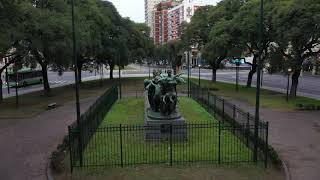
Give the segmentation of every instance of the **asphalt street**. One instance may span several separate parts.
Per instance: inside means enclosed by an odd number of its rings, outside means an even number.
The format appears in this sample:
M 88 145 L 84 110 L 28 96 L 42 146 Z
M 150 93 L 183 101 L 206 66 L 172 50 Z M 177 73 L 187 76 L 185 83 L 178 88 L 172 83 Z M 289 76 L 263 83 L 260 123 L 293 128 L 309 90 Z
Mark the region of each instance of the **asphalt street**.
M 320 76 L 302 75 L 299 80 L 298 95 L 304 96 L 312 98 L 320 99 Z M 287 76 L 279 74 L 274 74 L 272 75 L 263 73 L 263 81 L 262 88 L 273 90 L 280 92 L 286 92 L 287 84 Z M 74 72 L 64 72 L 63 76 L 58 76 L 57 72 L 48 72 L 50 87 L 57 87 L 75 83 L 74 82 Z M 149 68 L 148 67 L 132 65 L 137 70 L 126 70 L 122 71 L 122 77 L 131 77 L 148 76 L 149 72 Z M 224 82 L 235 83 L 236 79 L 236 72 L 233 70 L 218 70 L 217 75 L 217 80 Z M 102 77 L 101 75 L 85 71 L 81 73 L 83 81 L 98 79 Z M 37 85 L 18 89 L 20 94 L 22 94 L 42 90 L 42 85 Z M 240 84 L 246 84 L 248 72 L 250 72 L 246 70 L 242 70 L 239 74 L 239 80 Z M 211 79 L 211 70 L 207 69 L 201 69 L 201 79 Z M 5 86 L 3 90 L 4 94 L 4 97 L 15 96 L 14 89 L 12 89 L 9 95 Z M 191 70 L 191 76 L 197 78 L 199 75 L 199 70 L 196 68 Z M 109 70 L 105 70 L 103 78 L 108 78 L 109 74 Z M 253 84 L 255 87 L 256 78 L 254 75 L 253 80 Z M 118 77 L 118 73 L 116 70 L 114 73 L 114 77 Z M 187 74 L 186 70 L 182 71 L 182 73 Z M 151 75 L 153 69 L 150 69 Z

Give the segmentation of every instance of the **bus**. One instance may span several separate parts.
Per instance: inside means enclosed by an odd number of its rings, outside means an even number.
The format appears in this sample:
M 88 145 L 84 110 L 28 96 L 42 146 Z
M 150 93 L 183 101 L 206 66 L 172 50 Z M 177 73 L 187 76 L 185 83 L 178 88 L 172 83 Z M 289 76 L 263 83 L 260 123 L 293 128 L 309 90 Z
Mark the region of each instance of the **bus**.
M 14 88 L 24 87 L 37 84 L 42 84 L 42 71 L 40 70 L 34 70 L 30 68 L 23 68 L 17 71 L 18 72 L 10 71 L 8 73 L 8 77 L 9 87 Z

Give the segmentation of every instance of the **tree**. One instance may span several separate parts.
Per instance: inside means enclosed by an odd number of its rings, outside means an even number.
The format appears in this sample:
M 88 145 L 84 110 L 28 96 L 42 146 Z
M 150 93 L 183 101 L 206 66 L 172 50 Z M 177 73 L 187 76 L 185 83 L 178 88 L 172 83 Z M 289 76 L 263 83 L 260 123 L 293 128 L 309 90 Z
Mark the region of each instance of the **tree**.
M 275 43 L 274 47 L 280 52 L 284 58 L 287 65 L 292 68 L 292 84 L 290 92 L 290 95 L 294 97 L 296 96 L 302 64 L 305 59 L 316 55 L 320 53 L 320 49 L 318 48 L 320 43 L 320 28 L 319 30 L 320 19 L 318 14 L 320 7 L 320 1 L 308 0 L 280 0 L 282 1 L 272 2 L 275 3 L 274 8 L 272 12 L 273 16 L 273 27 L 275 31 Z
M 212 72 L 212 81 L 215 82 L 216 80 L 216 72 L 219 67 L 222 60 L 226 58 L 230 54 L 231 50 L 237 46 L 235 42 L 238 35 L 232 25 L 231 21 L 238 12 L 244 1 L 234 0 L 224 0 L 219 2 L 217 6 L 207 6 L 199 8 L 195 14 L 192 18 L 191 22 L 183 31 L 181 40 L 185 43 L 185 48 L 188 49 L 191 47 L 199 49 L 202 53 L 205 58 L 207 63 L 211 66 Z
M 252 63 L 247 63 L 251 65 L 251 69 L 248 75 L 247 82 L 247 87 L 251 87 L 252 83 L 252 76 L 256 73 L 257 69 L 257 63 L 259 56 L 259 51 L 262 50 L 261 62 L 263 62 L 268 55 L 270 43 L 272 42 L 272 31 L 270 14 L 270 10 L 272 7 L 272 3 L 268 1 L 265 4 L 265 15 L 264 22 L 263 43 L 260 42 L 260 34 L 259 30 L 260 22 L 260 0 L 251 0 L 244 3 L 235 17 L 232 21 L 233 27 L 239 32 L 238 37 L 238 42 L 242 44 L 253 57 Z
M 230 56 L 236 56 L 240 53 L 235 53 L 235 49 L 237 48 L 237 42 L 236 37 L 238 37 L 234 34 L 232 22 L 224 19 L 223 19 L 216 23 L 214 27 L 210 33 L 210 41 L 206 44 L 202 50 L 204 58 L 206 59 L 207 63 L 211 66 L 212 70 L 212 81 L 216 83 L 216 72 L 220 67 L 221 62 L 225 59 Z
M 26 53 L 21 45 L 18 40 L 21 34 L 17 31 L 16 26 L 18 26 L 22 21 L 23 16 L 22 9 L 20 5 L 17 1 L 5 0 L 0 2 L 0 37 L 1 41 L 0 42 L 0 62 L 5 58 L 10 59 L 6 62 L 3 62 L 4 66 L 0 68 L 0 104 L 3 100 L 2 84 L 3 86 L 2 76 L 1 76 L 4 70 L 11 65 L 19 61 L 24 57 Z
M 70 22 L 66 15 L 68 6 L 66 2 L 62 0 L 54 0 L 50 1 L 42 0 L 37 1 L 32 1 L 31 3 L 27 3 L 23 5 L 23 10 L 26 15 L 25 15 L 23 23 L 20 24 L 19 29 L 23 34 L 23 38 L 29 42 L 29 50 L 32 55 L 34 59 L 41 67 L 42 71 L 44 91 L 45 95 L 50 95 L 50 87 L 48 79 L 48 66 L 51 64 L 55 64 L 56 61 L 61 62 L 60 59 L 68 59 L 71 52 L 67 50 L 70 49 L 70 40 L 67 39 L 70 37 L 70 32 L 68 30 L 70 26 Z

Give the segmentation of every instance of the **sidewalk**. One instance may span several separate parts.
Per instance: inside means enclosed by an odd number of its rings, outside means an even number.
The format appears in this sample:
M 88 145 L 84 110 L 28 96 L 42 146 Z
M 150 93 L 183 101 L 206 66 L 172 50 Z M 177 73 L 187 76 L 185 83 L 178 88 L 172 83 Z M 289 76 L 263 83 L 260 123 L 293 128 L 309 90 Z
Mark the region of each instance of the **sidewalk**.
M 74 103 L 68 103 L 68 104 L 53 110 L 45 112 L 38 116 L 30 119 L 0 119 L 0 142 L 1 146 L 0 151 L 0 179 L 7 180 L 46 180 L 45 168 L 51 154 L 51 152 L 55 150 L 58 144 L 62 142 L 63 137 L 67 134 L 67 126 L 71 124 L 75 119 L 75 107 Z M 91 105 L 95 98 L 90 98 L 81 102 L 81 108 L 83 112 Z
M 290 112 L 278 111 L 265 108 L 261 108 L 261 118 L 265 121 L 269 121 L 270 128 L 269 131 L 269 143 L 273 146 L 287 166 L 292 180 L 320 180 L 320 116 L 320 111 L 310 111 Z M 254 114 L 254 107 L 249 105 L 246 103 L 235 100 L 229 100 L 228 100 L 241 108 Z

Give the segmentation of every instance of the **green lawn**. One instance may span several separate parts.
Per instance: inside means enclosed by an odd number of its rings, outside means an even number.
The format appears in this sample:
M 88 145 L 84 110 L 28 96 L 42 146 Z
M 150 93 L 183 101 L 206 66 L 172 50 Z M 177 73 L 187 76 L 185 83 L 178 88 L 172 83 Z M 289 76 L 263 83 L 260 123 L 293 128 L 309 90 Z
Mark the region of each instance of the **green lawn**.
M 143 99 L 129 98 L 118 101 L 111 109 L 102 123 L 99 129 L 87 146 L 84 153 L 84 163 L 90 165 L 109 165 L 120 164 L 121 155 L 120 138 L 120 132 L 115 127 L 119 127 L 119 124 L 139 125 L 143 125 Z M 154 164 L 161 163 L 168 164 L 170 159 L 170 141 L 148 142 L 144 141 L 144 129 L 139 126 L 129 126 L 122 131 L 123 153 L 123 160 L 124 164 L 146 164 L 150 163 Z M 209 161 L 214 163 L 218 163 L 219 152 L 218 147 L 219 138 L 217 125 L 216 126 L 193 129 L 188 129 L 188 141 L 177 141 L 173 142 L 172 158 L 173 162 L 188 161 Z M 250 161 L 253 153 L 236 137 L 227 130 L 221 130 L 221 147 L 220 156 L 222 162 L 237 162 Z M 197 103 L 191 99 L 185 98 L 179 98 L 179 107 L 181 112 L 188 123 L 216 123 L 217 121 Z
M 318 100 L 313 99 L 299 96 L 294 99 L 290 99 L 288 103 L 286 100 L 286 95 L 282 93 L 269 90 L 261 89 L 261 97 L 260 101 L 262 106 L 264 107 L 281 110 L 295 110 L 296 108 L 296 104 L 309 104 L 320 105 L 320 101 Z M 246 102 L 252 105 L 255 105 L 255 98 L 256 88 L 247 88 L 244 86 L 239 85 L 239 92 L 235 92 L 235 85 L 233 84 L 220 82 L 212 83 L 211 81 L 205 80 L 201 80 L 201 86 L 209 87 L 213 93 L 219 96 L 234 98 L 235 99 Z M 195 83 L 198 84 L 198 80 L 194 79 L 191 80 Z

